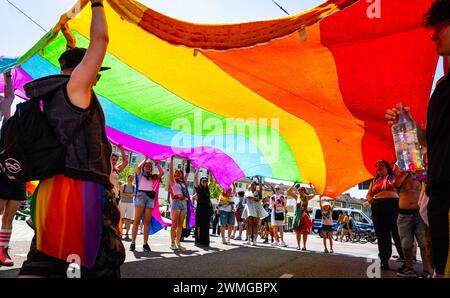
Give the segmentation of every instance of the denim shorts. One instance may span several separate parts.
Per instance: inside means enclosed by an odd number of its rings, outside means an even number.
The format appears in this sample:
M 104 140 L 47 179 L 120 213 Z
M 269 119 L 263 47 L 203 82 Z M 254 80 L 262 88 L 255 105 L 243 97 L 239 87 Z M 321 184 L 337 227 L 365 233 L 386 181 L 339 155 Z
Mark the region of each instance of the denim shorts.
M 153 209 L 155 204 L 155 199 L 150 197 L 147 191 L 138 191 L 135 200 L 135 207 L 140 207 Z
M 186 212 L 187 210 L 187 202 L 186 200 L 174 199 L 172 201 L 172 205 L 171 207 L 172 211 L 177 212 Z
M 222 211 L 221 209 L 219 212 L 220 221 L 220 225 L 234 225 L 235 221 L 235 216 L 234 212 Z
M 399 234 L 401 239 L 401 244 L 402 248 L 407 249 L 412 249 L 414 245 L 414 238 L 416 238 L 418 244 L 421 249 L 425 249 L 427 247 L 427 243 L 425 231 L 425 224 L 421 217 L 419 212 L 412 214 L 398 214 L 397 225 L 399 230 Z

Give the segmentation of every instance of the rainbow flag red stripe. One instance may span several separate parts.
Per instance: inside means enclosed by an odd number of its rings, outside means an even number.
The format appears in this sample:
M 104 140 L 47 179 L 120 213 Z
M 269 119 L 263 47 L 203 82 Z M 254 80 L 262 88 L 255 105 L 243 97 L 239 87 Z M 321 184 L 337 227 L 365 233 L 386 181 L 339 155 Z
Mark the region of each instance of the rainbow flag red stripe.
M 81 260 L 81 265 L 90 268 L 94 265 L 95 259 L 99 248 L 102 230 L 102 226 L 104 191 L 104 186 L 93 182 L 75 180 L 61 175 L 40 182 L 33 198 L 32 207 L 32 218 L 36 228 L 36 245 L 38 250 L 53 257 L 64 260 L 70 255 L 74 254 L 79 256 Z

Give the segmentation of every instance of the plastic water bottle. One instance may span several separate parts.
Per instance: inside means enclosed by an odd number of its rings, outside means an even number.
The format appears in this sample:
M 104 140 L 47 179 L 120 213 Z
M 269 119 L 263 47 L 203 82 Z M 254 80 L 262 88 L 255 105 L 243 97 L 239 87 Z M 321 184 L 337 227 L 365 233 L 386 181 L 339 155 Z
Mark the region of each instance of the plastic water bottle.
M 395 147 L 396 154 L 398 165 L 400 171 L 411 171 L 424 170 L 423 164 L 420 152 L 420 147 L 417 135 L 417 127 L 415 123 L 411 118 L 407 116 L 403 109 L 403 105 L 399 103 L 398 108 L 400 113 L 398 123 L 392 126 L 392 131 Z

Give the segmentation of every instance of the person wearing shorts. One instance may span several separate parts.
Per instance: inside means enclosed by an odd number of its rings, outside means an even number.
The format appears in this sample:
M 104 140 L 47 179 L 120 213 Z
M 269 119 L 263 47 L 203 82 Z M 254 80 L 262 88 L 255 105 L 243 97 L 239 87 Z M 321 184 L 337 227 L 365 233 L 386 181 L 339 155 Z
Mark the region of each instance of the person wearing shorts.
M 235 187 L 233 183 L 233 189 L 229 188 L 228 190 L 223 191 L 219 197 L 219 208 L 220 228 L 222 239 L 222 244 L 230 244 L 231 235 L 232 229 L 235 223 L 234 204 L 233 193 L 235 193 Z M 228 232 L 228 237 L 226 241 L 225 237 L 225 232 L 226 228 Z
M 183 199 L 174 199 L 172 202 L 171 209 L 172 211 L 177 212 L 187 212 L 187 201 Z
M 185 173 L 180 168 L 173 172 L 173 161 L 174 157 L 172 157 L 170 162 L 169 185 L 169 189 L 172 199 L 171 214 L 172 218 L 171 235 L 171 244 L 170 249 L 175 250 L 186 250 L 186 248 L 181 245 L 181 237 L 182 233 L 183 225 L 185 221 L 188 207 L 187 200 L 190 200 L 190 197 L 187 185 L 185 179 Z
M 279 185 L 275 185 L 275 193 L 270 199 L 270 207 L 272 211 L 271 216 L 271 223 L 274 229 L 275 242 L 270 245 L 275 246 L 285 247 L 287 246 L 284 240 L 284 236 L 285 216 L 284 216 L 286 208 L 286 201 L 285 197 L 281 193 Z
M 13 224 L 13 220 L 17 211 L 22 203 L 22 202 L 26 200 L 26 187 L 25 183 L 18 183 L 10 181 L 7 177 L 0 173 L 0 214 L 3 210 L 3 213 L 0 234 L 0 266 L 13 266 L 14 262 L 9 255 L 9 244 L 12 233 Z
M 26 188 L 25 183 L 18 183 L 10 181 L 6 176 L 0 173 L 0 213 L 3 213 L 0 234 L 0 266 L 11 266 L 15 265 L 8 252 L 10 239 L 12 234 L 13 219 L 22 202 L 26 200 Z M 14 88 L 12 82 L 12 75 L 10 71 L 4 73 L 5 91 L 5 97 L 0 96 L 0 111 L 4 122 L 10 118 L 11 114 L 10 108 L 15 96 L 14 95 Z
M 133 182 L 134 180 L 134 175 L 129 175 L 127 179 L 127 184 L 123 184 L 120 189 L 120 209 L 123 222 L 125 226 L 125 231 L 126 229 L 124 240 L 127 241 L 131 240 L 129 237 L 129 233 L 130 227 L 134 219 L 134 202 L 135 186 Z
M 329 253 L 327 252 L 333 253 L 333 242 L 332 238 L 333 226 L 333 220 L 332 216 L 334 207 L 334 205 L 327 201 L 328 202 L 322 202 L 322 197 L 320 197 L 320 204 L 322 215 L 322 226 L 321 231 L 322 229 L 323 235 L 324 253 Z M 328 240 L 329 238 L 330 246 L 330 251 L 328 251 L 326 243 L 327 238 Z
M 135 243 L 139 224 L 143 214 L 144 216 L 144 239 L 143 252 L 149 252 L 151 250 L 148 244 L 150 226 L 153 210 L 155 206 L 155 200 L 158 200 L 157 195 L 159 184 L 158 180 L 164 175 L 164 171 L 160 164 L 156 161 L 154 162 L 160 172 L 157 174 L 153 174 L 153 165 L 147 156 L 139 165 L 137 169 L 137 193 L 135 199 L 135 213 L 132 234 L 132 241 L 130 245 L 130 251 L 135 251 Z

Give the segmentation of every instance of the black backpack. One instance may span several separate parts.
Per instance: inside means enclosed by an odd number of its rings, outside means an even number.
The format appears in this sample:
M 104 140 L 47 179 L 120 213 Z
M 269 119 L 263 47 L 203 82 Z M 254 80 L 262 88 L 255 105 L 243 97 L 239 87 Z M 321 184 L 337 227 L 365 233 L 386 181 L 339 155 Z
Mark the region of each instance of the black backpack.
M 41 108 L 41 99 L 32 99 L 27 102 L 18 104 L 14 115 L 3 124 L 0 134 L 0 172 L 8 177 L 11 181 L 23 182 L 35 180 L 42 180 L 64 172 L 66 147 L 58 141 Z

